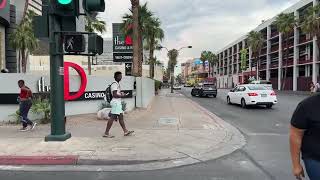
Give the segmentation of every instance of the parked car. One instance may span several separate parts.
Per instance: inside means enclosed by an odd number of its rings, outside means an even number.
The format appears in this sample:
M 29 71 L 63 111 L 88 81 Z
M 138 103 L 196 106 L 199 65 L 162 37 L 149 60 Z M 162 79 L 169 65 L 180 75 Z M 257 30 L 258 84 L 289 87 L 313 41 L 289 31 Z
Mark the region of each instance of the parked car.
M 182 86 L 178 84 L 177 84 L 173 86 L 173 89 L 176 90 L 181 90 Z
M 211 83 L 200 83 L 194 87 L 191 92 L 191 95 L 194 96 L 201 96 L 199 97 L 208 96 L 206 97 L 213 96 L 215 99 L 217 95 L 217 89 L 215 84 Z
M 263 85 L 257 84 L 248 84 L 244 85 L 240 85 L 231 90 L 230 91 L 227 96 L 227 103 L 230 104 L 239 104 L 244 108 L 245 108 L 250 105 L 264 105 L 268 108 L 272 108 L 273 105 L 277 104 L 277 96 L 275 92 L 274 91 L 267 88 Z

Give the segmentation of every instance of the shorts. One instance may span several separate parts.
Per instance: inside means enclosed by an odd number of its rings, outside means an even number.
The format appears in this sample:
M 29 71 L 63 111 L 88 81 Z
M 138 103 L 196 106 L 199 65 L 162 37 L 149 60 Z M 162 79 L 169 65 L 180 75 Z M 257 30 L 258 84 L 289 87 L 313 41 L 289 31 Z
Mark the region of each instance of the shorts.
M 111 104 L 111 118 L 115 117 L 114 118 L 116 119 L 123 113 L 122 104 L 121 102 L 117 101 L 111 101 L 110 106 Z

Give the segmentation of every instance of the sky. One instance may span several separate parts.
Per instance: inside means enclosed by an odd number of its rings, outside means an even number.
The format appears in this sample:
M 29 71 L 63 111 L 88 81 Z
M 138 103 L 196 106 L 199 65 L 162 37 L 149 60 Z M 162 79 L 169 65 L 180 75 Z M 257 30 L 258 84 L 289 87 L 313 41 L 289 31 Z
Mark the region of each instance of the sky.
M 259 25 L 262 20 L 266 20 L 271 18 L 300 0 L 210 0 L 140 0 L 140 4 L 147 2 L 150 10 L 161 20 L 163 28 L 165 32 L 165 39 L 161 44 L 169 49 L 178 48 L 191 45 L 193 49 L 185 49 L 181 51 L 178 60 L 179 63 L 184 62 L 192 58 L 199 57 L 202 50 L 209 50 L 213 52 L 217 52 L 225 46 L 244 35 Z M 102 36 L 112 38 L 112 23 L 121 22 L 121 18 L 124 13 L 128 13 L 131 5 L 129 0 L 105 0 L 107 10 L 99 15 L 102 19 L 106 21 L 107 27 L 107 32 Z M 161 51 L 155 54 L 160 61 L 167 62 L 166 50 Z

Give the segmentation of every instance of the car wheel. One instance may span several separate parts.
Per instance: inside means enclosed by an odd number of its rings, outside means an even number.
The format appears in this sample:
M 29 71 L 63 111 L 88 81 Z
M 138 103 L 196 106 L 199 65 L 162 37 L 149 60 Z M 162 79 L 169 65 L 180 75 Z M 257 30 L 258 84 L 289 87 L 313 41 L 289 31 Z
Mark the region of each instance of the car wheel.
M 271 109 L 273 105 L 271 104 L 267 105 L 266 104 L 266 108 Z
M 216 96 L 218 95 L 213 95 L 214 98 L 218 97 Z
M 194 98 L 195 95 L 194 90 L 192 90 L 191 93 L 191 94 Z
M 241 107 L 243 108 L 247 108 L 247 106 L 245 101 L 246 100 L 242 98 L 241 101 Z
M 230 106 L 232 104 L 230 100 L 230 98 L 231 97 L 227 96 L 227 102 Z

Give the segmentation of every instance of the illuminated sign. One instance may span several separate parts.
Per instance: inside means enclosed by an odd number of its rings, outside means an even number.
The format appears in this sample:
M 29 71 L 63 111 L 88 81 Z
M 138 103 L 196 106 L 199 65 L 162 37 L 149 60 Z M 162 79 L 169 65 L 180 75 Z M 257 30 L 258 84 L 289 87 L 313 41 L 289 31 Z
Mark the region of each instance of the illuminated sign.
M 7 4 L 7 0 L 0 0 L 0 9 L 1 9 L 5 8 Z

